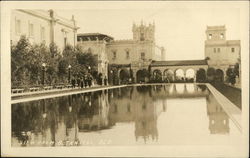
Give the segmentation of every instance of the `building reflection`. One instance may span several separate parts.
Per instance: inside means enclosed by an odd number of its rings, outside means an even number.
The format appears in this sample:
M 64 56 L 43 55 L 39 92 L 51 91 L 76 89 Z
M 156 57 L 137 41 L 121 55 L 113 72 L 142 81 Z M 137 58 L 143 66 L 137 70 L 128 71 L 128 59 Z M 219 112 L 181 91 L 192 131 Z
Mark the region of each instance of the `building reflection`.
M 229 125 L 229 118 L 228 116 L 220 105 L 216 100 L 212 94 L 210 95 L 208 95 L 206 101 L 207 99 L 207 114 L 209 118 L 209 129 L 211 134 L 225 134 L 229 133 L 230 130 Z
M 31 102 L 12 105 L 12 134 L 13 142 L 17 142 L 23 146 L 42 145 L 47 146 L 75 146 L 80 145 L 79 134 L 84 134 L 88 132 L 110 129 L 118 123 L 134 123 L 134 136 L 136 141 L 142 141 L 146 143 L 150 141 L 157 141 L 159 137 L 157 124 L 157 120 L 161 113 L 167 111 L 167 99 L 174 98 L 179 95 L 176 90 L 176 86 L 167 86 L 157 85 L 155 86 L 131 86 L 87 93 L 73 95 L 57 98 L 48 99 Z M 198 96 L 207 96 L 207 114 L 209 118 L 209 129 L 212 134 L 223 133 L 229 133 L 229 119 L 225 112 L 221 108 L 212 95 L 207 95 L 206 87 L 192 87 L 188 85 L 183 87 L 188 90 L 184 92 L 183 97 Z M 198 95 L 197 90 L 202 93 Z
M 103 91 L 97 91 L 99 92 L 91 93 L 87 93 L 87 94 L 83 96 L 83 99 L 80 105 L 80 108 L 78 114 L 78 121 L 79 131 L 82 132 L 86 132 L 90 131 L 99 130 L 110 128 L 112 125 L 109 121 L 109 115 L 108 117 L 109 109 L 109 105 L 108 101 L 107 92 Z
M 119 99 L 115 98 L 110 101 L 110 116 L 111 120 L 115 123 L 126 122 L 134 122 L 135 126 L 135 130 L 134 132 L 136 141 L 139 141 L 141 138 L 145 143 L 148 141 L 158 141 L 157 119 L 161 112 L 166 112 L 166 100 L 160 99 L 156 102 L 156 98 L 152 99 L 152 91 L 154 87 L 157 91 L 161 91 L 162 87 L 140 86 L 136 87 L 127 87 L 121 92 L 123 97 Z M 118 94 L 115 89 L 114 92 L 116 94 Z

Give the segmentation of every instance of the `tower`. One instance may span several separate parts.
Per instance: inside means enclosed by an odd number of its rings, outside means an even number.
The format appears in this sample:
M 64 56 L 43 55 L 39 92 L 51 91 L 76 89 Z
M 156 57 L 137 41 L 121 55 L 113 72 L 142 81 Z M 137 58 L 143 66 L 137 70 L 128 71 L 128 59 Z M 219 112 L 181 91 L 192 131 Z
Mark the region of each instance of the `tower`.
M 225 25 L 221 26 L 207 26 L 206 34 L 207 36 L 207 40 L 209 41 L 213 40 L 214 41 L 222 40 L 226 40 L 226 30 Z
M 141 24 L 139 25 L 133 24 L 132 30 L 133 32 L 133 40 L 138 41 L 150 41 L 154 42 L 155 40 L 155 24 L 153 23 L 152 25 L 150 22 L 148 26 L 141 21 Z

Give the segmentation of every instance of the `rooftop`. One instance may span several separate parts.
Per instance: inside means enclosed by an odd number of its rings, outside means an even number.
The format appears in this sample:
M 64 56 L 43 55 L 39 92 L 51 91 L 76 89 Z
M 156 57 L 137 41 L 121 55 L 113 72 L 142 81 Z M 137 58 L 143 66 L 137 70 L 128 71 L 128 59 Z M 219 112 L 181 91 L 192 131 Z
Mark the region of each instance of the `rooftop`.
M 207 61 L 205 60 L 179 60 L 175 61 L 152 61 L 151 66 L 180 66 L 195 65 L 207 65 Z
M 80 40 L 85 41 L 93 41 L 100 40 L 104 40 L 110 42 L 108 41 L 114 40 L 114 38 L 105 34 L 97 33 L 80 33 L 78 34 L 77 35 L 77 41 L 82 41 Z
M 207 30 L 226 30 L 226 29 L 225 25 L 220 25 L 216 26 L 207 26 Z

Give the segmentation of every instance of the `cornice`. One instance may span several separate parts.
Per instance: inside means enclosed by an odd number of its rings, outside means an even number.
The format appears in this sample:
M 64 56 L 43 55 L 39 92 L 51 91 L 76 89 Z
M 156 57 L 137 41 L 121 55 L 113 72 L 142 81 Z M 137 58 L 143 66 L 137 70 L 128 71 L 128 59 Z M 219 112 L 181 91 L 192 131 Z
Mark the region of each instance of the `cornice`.
M 29 14 L 33 16 L 35 16 L 42 19 L 47 20 L 49 22 L 53 21 L 57 23 L 65 26 L 75 30 L 79 29 L 79 27 L 75 27 L 73 24 L 69 24 L 63 21 L 63 19 L 58 18 L 60 17 L 52 18 L 48 15 L 48 16 L 41 14 L 37 11 L 31 10 L 17 9 L 17 10 L 22 12 L 25 13 Z

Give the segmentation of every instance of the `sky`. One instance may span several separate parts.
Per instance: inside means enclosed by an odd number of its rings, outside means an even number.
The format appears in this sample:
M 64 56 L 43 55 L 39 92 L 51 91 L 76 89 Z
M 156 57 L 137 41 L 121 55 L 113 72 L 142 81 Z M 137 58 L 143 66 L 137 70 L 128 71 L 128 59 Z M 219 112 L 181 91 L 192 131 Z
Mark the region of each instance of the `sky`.
M 57 14 L 66 18 L 71 18 L 73 13 L 79 27 L 78 33 L 101 33 L 109 35 L 113 37 L 117 40 L 124 39 L 132 39 L 132 23 L 140 24 L 142 19 L 145 24 L 147 24 L 155 22 L 155 36 L 156 44 L 165 48 L 166 52 L 166 60 L 181 60 L 204 59 L 204 42 L 206 38 L 206 26 L 221 25 L 225 25 L 227 30 L 226 33 L 226 38 L 229 40 L 240 40 L 242 35 L 241 28 L 244 19 L 241 18 L 241 12 L 240 12 L 242 5 L 235 2 L 209 2 L 205 1 L 195 2 L 164 2 L 160 1 L 156 2 L 124 2 L 116 3 L 94 2 L 90 4 L 88 2 L 83 8 L 78 7 L 73 10 L 71 9 L 56 9 Z

